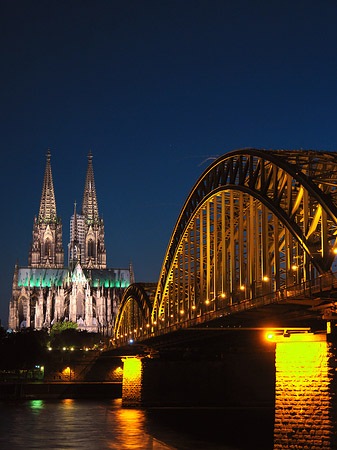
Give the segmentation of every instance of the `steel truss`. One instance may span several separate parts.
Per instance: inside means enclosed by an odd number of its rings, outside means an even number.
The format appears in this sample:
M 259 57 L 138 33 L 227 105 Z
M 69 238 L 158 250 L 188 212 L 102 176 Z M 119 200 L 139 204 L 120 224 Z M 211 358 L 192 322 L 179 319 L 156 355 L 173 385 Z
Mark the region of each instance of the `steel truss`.
M 126 341 L 130 339 L 135 339 L 140 336 L 145 337 L 152 332 L 150 328 L 152 305 L 157 284 L 153 283 L 134 283 L 128 287 L 123 296 L 119 309 L 115 324 L 114 334 L 116 338 Z
M 243 149 L 223 155 L 207 169 L 194 186 L 183 207 L 173 232 L 165 257 L 151 313 L 151 331 L 155 331 L 243 301 L 274 292 L 292 285 L 308 281 L 331 270 L 337 248 L 336 234 L 337 230 L 337 159 L 335 153 L 311 151 L 267 151 L 251 149 Z M 131 324 L 127 325 L 127 309 L 124 313 L 125 333 L 130 333 Z

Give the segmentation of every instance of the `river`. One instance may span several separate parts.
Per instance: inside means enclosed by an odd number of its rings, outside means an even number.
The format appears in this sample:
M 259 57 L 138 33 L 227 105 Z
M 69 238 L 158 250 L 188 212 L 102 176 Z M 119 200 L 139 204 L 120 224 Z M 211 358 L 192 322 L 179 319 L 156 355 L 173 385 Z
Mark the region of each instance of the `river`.
M 121 408 L 121 399 L 106 401 L 92 401 L 65 399 L 63 400 L 30 400 L 19 402 L 1 402 L 0 407 L 0 449 L 87 449 L 93 450 L 108 449 L 189 450 L 205 449 L 221 450 L 273 450 L 273 410 L 265 408 L 254 409 L 226 408 L 164 408 L 130 409 Z

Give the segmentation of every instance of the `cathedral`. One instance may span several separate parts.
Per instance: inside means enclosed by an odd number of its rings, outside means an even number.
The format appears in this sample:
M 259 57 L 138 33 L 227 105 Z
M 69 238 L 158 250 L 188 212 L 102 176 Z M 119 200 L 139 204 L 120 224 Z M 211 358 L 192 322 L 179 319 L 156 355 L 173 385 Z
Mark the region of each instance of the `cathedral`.
M 78 329 L 101 333 L 108 336 L 112 335 L 114 322 L 122 296 L 125 290 L 134 280 L 132 268 L 106 268 L 106 251 L 104 239 L 104 219 L 99 217 L 91 153 L 88 157 L 88 165 L 85 183 L 81 213 L 78 214 L 76 202 L 70 222 L 70 241 L 68 245 L 68 266 L 64 266 L 64 251 L 62 241 L 62 225 L 61 218 L 57 216 L 50 158 L 50 154 L 48 150 L 39 212 L 33 223 L 33 239 L 29 250 L 27 267 L 20 267 L 16 264 L 13 280 L 12 293 L 9 309 L 9 328 L 19 330 L 23 327 L 36 329 L 49 328 L 56 322 L 71 321 L 78 323 Z

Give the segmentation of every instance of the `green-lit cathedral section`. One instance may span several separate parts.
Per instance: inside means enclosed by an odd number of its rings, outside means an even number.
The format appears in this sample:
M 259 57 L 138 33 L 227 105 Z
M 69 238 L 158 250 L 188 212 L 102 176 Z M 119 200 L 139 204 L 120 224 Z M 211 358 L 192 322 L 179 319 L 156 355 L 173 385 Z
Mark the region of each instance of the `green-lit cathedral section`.
M 9 329 L 18 330 L 24 327 L 36 329 L 49 328 L 56 322 L 65 321 L 72 321 L 78 324 L 79 329 L 91 332 L 99 332 L 109 336 L 113 333 L 114 323 L 124 291 L 134 280 L 132 268 L 107 268 L 103 218 L 99 216 L 91 153 L 88 157 L 88 165 L 85 183 L 81 214 L 77 213 L 76 204 L 70 222 L 70 241 L 68 245 L 68 265 L 64 266 L 64 253 L 62 241 L 62 223 L 57 214 L 50 159 L 50 154 L 48 150 L 39 213 L 34 219 L 33 230 L 33 239 L 29 251 L 27 267 L 15 266 L 9 312 Z

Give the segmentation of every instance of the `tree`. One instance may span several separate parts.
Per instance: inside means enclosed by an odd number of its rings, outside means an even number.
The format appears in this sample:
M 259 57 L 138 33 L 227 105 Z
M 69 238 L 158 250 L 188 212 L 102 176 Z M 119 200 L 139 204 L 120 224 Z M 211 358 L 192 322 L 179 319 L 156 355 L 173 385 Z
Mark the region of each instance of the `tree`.
M 78 324 L 71 321 L 67 321 L 63 322 L 56 322 L 52 327 L 50 333 L 50 345 L 55 348 L 58 348 L 72 346 L 76 346 L 77 344 L 79 332 L 78 328 Z
M 66 330 L 72 329 L 73 330 L 77 330 L 78 328 L 78 324 L 74 322 L 70 321 L 66 321 L 64 322 L 58 322 L 54 323 L 51 329 L 50 334 L 51 339 L 53 339 L 55 334 L 60 333 Z

